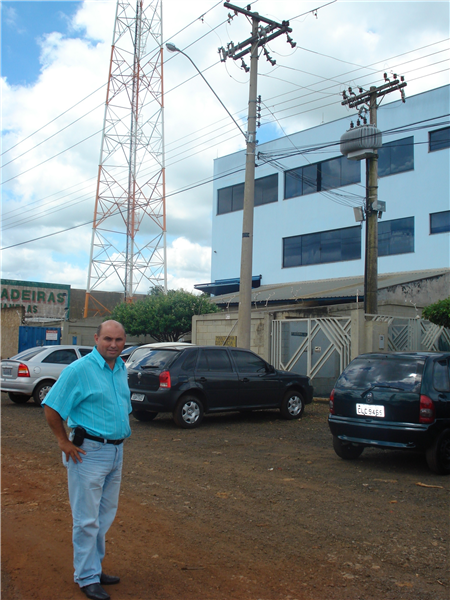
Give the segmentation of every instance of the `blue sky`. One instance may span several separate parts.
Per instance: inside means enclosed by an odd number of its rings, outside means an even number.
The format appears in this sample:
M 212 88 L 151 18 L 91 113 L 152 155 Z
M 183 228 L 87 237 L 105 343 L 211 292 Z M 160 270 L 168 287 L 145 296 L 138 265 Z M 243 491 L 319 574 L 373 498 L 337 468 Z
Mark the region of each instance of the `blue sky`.
M 58 31 L 65 37 L 75 37 L 80 34 L 71 31 L 70 21 L 79 6 L 79 2 L 65 1 L 41 1 L 2 1 L 1 6 L 1 21 L 2 43 L 1 66 L 2 76 L 7 78 L 10 85 L 29 85 L 34 83 L 38 77 L 40 70 L 39 56 L 40 52 L 39 40 L 54 31 Z

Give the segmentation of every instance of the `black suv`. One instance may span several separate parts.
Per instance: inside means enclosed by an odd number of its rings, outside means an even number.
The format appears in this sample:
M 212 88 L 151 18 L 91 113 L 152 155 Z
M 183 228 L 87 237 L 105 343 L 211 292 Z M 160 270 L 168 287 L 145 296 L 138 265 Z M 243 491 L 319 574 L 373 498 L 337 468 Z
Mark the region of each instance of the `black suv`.
M 354 459 L 360 456 L 366 446 L 395 449 L 417 449 L 425 451 L 428 465 L 435 473 L 450 474 L 450 353 L 396 353 L 382 354 L 362 354 L 352 361 L 340 376 L 330 396 L 330 411 L 328 422 L 333 438 L 334 451 L 343 459 Z
M 193 428 L 201 423 L 204 413 L 279 408 L 284 419 L 296 419 L 302 416 L 305 404 L 312 403 L 313 390 L 308 377 L 289 372 L 277 370 L 253 352 L 244 349 L 207 346 L 177 347 L 169 345 L 150 350 L 143 358 L 128 365 L 128 376 L 133 414 L 140 421 L 151 421 L 158 413 L 172 412 L 176 424 L 183 428 Z

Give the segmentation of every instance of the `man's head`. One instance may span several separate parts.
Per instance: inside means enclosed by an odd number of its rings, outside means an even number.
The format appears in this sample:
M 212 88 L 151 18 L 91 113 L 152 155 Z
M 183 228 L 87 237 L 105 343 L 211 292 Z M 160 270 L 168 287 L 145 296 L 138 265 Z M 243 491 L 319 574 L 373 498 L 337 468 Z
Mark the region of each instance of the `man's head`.
M 116 358 L 120 355 L 125 346 L 126 336 L 124 328 L 118 321 L 109 320 L 100 325 L 94 337 L 98 352 L 110 366 L 114 366 Z

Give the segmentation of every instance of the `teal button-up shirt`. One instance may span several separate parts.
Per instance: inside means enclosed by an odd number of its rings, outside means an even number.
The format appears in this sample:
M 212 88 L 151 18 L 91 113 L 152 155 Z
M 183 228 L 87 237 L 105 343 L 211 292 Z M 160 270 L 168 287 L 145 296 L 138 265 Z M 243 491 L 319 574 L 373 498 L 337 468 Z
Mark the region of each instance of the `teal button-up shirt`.
M 45 398 L 42 404 L 46 405 L 58 412 L 63 420 L 68 420 L 68 426 L 72 428 L 79 426 L 83 427 L 89 434 L 108 439 L 122 439 L 131 436 L 131 431 L 128 416 L 132 409 L 125 365 L 121 357 L 117 358 L 113 371 L 108 365 L 95 347 L 91 353 L 67 366 L 62 373 Z

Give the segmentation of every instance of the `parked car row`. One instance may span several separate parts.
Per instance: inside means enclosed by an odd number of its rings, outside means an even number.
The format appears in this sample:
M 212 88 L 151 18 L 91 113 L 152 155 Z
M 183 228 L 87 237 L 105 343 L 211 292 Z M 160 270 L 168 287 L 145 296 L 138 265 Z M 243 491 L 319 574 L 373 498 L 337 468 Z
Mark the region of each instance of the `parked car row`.
M 328 421 L 336 454 L 342 459 L 351 460 L 358 458 L 367 447 L 424 451 L 429 468 L 439 474 L 450 474 L 450 352 L 433 352 L 411 353 L 393 352 L 363 354 L 354 359 L 340 375 L 330 396 L 330 409 Z M 127 368 L 133 416 L 140 421 L 151 421 L 160 413 L 171 413 L 176 424 L 183 428 L 194 428 L 200 425 L 206 413 L 278 409 L 284 419 L 297 419 L 302 416 L 305 406 L 313 401 L 313 388 L 308 377 L 276 369 L 253 352 L 239 348 L 201 346 L 185 343 L 155 343 L 128 348 L 123 355 Z M 32 396 L 36 404 L 40 405 L 46 394 L 67 365 L 90 352 L 93 348 L 85 346 L 42 346 L 29 349 L 1 362 L 1 391 L 7 391 L 12 402 L 25 403 Z

